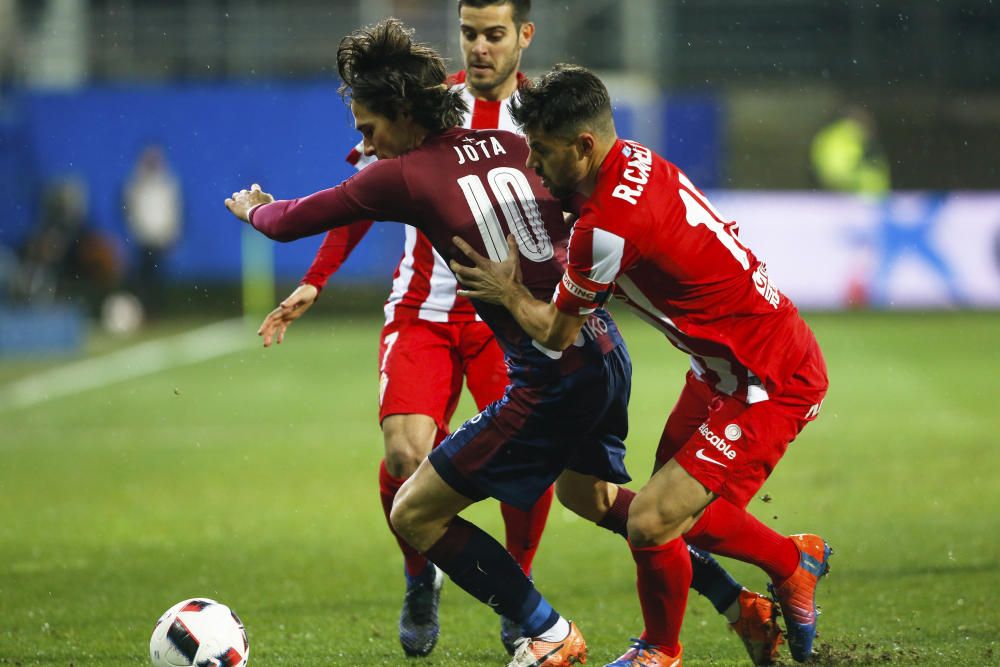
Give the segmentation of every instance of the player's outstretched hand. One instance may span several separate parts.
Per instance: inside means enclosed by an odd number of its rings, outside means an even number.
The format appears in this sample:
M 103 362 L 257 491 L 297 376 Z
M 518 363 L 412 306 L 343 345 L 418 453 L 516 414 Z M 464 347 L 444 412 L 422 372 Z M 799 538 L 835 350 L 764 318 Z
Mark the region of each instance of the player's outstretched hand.
M 226 199 L 224 203 L 228 210 L 237 217 L 245 222 L 249 222 L 249 211 L 257 205 L 269 203 L 274 201 L 274 197 L 269 194 L 262 191 L 260 185 L 255 183 L 249 190 L 244 189 L 238 192 L 234 192 L 231 197 Z
M 465 266 L 453 260 L 449 264 L 462 286 L 457 292 L 460 295 L 492 303 L 506 305 L 507 301 L 519 291 L 524 289 L 521 279 L 518 247 L 514 235 L 507 235 L 508 256 L 501 262 L 491 261 L 478 253 L 462 239 L 456 236 L 452 242 L 473 262 L 473 266 Z
M 299 318 L 308 310 L 318 297 L 319 290 L 314 285 L 304 284 L 299 286 L 274 309 L 265 318 L 257 332 L 263 339 L 263 347 L 270 347 L 275 340 L 278 344 L 283 342 L 284 334 L 291 322 Z

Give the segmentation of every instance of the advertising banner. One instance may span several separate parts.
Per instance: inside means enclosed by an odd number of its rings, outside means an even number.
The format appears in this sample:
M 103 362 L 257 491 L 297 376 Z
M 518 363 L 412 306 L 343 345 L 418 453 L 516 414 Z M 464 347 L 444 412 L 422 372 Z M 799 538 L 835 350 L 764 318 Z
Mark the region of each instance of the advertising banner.
M 723 216 L 739 223 L 741 239 L 765 262 L 774 283 L 800 307 L 810 309 L 836 309 L 857 307 L 920 309 L 941 308 L 1000 308 L 1000 194 L 965 192 L 937 193 L 897 193 L 881 200 L 825 193 L 716 191 L 707 194 Z

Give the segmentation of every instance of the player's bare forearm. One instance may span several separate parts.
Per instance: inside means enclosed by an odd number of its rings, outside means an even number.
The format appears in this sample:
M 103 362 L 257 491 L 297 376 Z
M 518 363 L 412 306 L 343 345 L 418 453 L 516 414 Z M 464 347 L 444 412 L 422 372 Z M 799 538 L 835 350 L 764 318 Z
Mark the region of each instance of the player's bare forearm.
M 273 342 L 282 343 L 288 326 L 306 312 L 317 299 L 319 291 L 314 285 L 303 284 L 299 286 L 274 309 L 266 317 L 259 328 L 257 334 L 263 338 L 264 347 L 270 347 Z
M 576 339 L 587 317 L 570 315 L 558 310 L 554 303 L 538 300 L 521 284 L 521 290 L 511 291 L 506 297 L 503 305 L 507 308 L 524 331 L 534 340 L 548 349 L 560 351 L 570 346 Z
M 570 315 L 559 311 L 554 304 L 536 299 L 523 283 L 519 269 L 519 251 L 513 236 L 507 236 L 508 256 L 501 262 L 494 262 L 482 256 L 459 237 L 452 239 L 457 247 L 473 262 L 473 266 L 465 266 L 453 261 L 449 264 L 463 287 L 457 292 L 463 296 L 502 305 L 510 312 L 521 327 L 532 339 L 548 349 L 563 350 L 576 339 L 586 317 Z

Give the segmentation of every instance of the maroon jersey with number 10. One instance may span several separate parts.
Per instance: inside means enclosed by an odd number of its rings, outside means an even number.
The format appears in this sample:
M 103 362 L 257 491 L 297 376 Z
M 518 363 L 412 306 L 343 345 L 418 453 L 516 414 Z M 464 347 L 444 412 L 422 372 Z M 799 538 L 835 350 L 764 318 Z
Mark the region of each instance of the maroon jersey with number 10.
M 423 232 L 443 259 L 468 263 L 451 241 L 457 235 L 483 255 L 500 262 L 507 255 L 506 234 L 513 233 L 518 241 L 523 282 L 536 298 L 549 301 L 563 273 L 569 229 L 564 224 L 561 204 L 545 188 L 538 177 L 524 167 L 528 149 L 522 136 L 503 131 L 454 128 L 428 136 L 421 146 L 397 158 L 379 160 L 337 186 L 300 199 L 276 201 L 251 210 L 251 225 L 271 238 L 286 242 L 366 219 L 407 223 Z M 604 323 L 586 328 L 590 333 L 562 353 L 546 350 L 530 340 L 505 308 L 475 301 L 476 310 L 494 332 L 508 357 L 511 380 L 525 379 L 533 371 L 556 368 L 569 372 L 595 356 L 602 356 L 622 343 L 614 323 L 603 310 L 594 315 Z

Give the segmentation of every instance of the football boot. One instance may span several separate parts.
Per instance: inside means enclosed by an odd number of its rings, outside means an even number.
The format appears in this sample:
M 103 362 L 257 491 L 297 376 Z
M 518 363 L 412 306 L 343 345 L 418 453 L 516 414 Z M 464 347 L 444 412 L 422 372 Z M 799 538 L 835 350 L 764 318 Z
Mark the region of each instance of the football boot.
M 816 589 L 819 579 L 829 572 L 829 557 L 834 551 L 820 536 L 809 534 L 791 535 L 800 553 L 799 564 L 793 574 L 781 583 L 768 584 L 770 592 L 779 602 L 786 626 L 786 640 L 793 659 L 803 663 L 811 655 L 813 642 L 816 636 L 816 622 L 818 614 L 815 602 Z
M 517 640 L 523 637 L 523 631 L 519 624 L 504 616 L 500 616 L 500 638 L 503 645 L 509 655 L 513 655 L 516 647 L 515 645 Z
M 569 622 L 570 630 L 566 638 L 553 642 L 533 638 L 521 637 L 516 640 L 513 658 L 507 667 L 567 667 L 571 665 L 587 663 L 587 648 L 584 638 L 574 623 Z
M 438 611 L 444 576 L 441 570 L 429 562 L 427 567 L 433 569 L 433 577 L 407 577 L 407 588 L 399 620 L 399 640 L 406 655 L 413 657 L 423 657 L 429 655 L 437 643 L 440 630 Z
M 729 626 L 742 640 L 754 665 L 759 666 L 772 664 L 777 656 L 779 647 L 783 642 L 782 631 L 775 619 L 779 614 L 778 607 L 773 601 L 766 597 L 743 588 L 740 593 L 737 602 L 740 612 L 739 618 Z
M 670 655 L 661 649 L 641 639 L 633 638 L 631 646 L 626 653 L 612 663 L 608 663 L 605 667 L 682 667 L 683 646 L 679 647 L 676 655 Z

